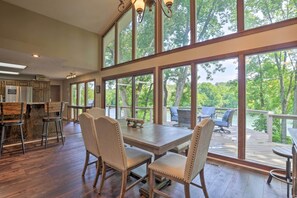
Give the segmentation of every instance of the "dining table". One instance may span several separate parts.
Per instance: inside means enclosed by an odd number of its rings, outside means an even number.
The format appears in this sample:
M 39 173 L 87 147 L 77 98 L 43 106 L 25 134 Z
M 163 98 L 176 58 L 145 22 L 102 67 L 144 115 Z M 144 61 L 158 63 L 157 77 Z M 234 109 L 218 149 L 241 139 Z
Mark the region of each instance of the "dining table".
M 154 154 L 154 161 L 167 153 L 166 152 L 176 147 L 177 146 L 190 140 L 192 135 L 192 130 L 187 128 L 176 127 L 168 126 L 157 124 L 149 123 L 145 123 L 142 128 L 140 127 L 132 128 L 134 127 L 128 126 L 122 119 L 120 122 L 121 129 L 123 136 L 124 142 L 129 145 L 134 146 L 139 148 L 150 152 Z M 160 189 L 168 185 L 172 181 L 163 179 L 158 181 L 158 188 Z M 148 198 L 148 191 L 149 187 L 146 183 L 140 190 L 140 194 Z

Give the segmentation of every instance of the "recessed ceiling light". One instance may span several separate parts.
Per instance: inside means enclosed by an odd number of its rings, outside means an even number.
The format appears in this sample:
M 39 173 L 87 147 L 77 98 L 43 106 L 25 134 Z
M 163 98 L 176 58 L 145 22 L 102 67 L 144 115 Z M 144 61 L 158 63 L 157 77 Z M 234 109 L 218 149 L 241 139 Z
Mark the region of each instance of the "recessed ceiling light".
M 16 64 L 6 63 L 0 62 L 0 67 L 4 67 L 18 69 L 24 69 L 28 66 Z
M 40 56 L 37 54 L 33 54 L 31 55 L 35 58 L 39 58 Z
M 19 72 L 3 71 L 0 70 L 0 74 L 6 74 L 15 75 L 19 75 Z

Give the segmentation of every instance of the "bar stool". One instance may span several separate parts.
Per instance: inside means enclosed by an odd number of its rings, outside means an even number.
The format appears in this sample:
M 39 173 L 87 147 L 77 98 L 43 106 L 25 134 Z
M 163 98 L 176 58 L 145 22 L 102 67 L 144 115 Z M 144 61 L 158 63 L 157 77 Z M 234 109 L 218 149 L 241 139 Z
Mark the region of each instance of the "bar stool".
M 7 102 L 3 103 L 0 103 L 1 115 L 1 120 L 0 125 L 2 128 L 1 132 L 0 151 L 0 157 L 3 151 L 3 147 L 4 139 L 6 135 L 6 130 L 5 132 L 6 127 L 17 126 L 21 127 L 20 128 L 20 135 L 22 146 L 23 155 L 25 152 L 24 138 L 23 131 L 22 127 L 24 122 L 23 118 L 23 114 L 27 113 L 26 112 L 26 107 L 25 103 L 13 102 Z M 12 119 L 11 117 L 12 115 Z
M 47 116 L 45 117 L 43 117 L 43 129 L 41 142 L 41 146 L 43 146 L 43 142 L 45 142 L 45 148 L 47 148 L 48 136 L 48 131 L 49 123 L 54 121 L 55 125 L 57 138 L 57 142 L 59 142 L 59 133 L 60 133 L 63 146 L 64 144 L 63 127 L 62 118 L 62 114 L 64 110 L 64 103 L 62 102 L 47 102 L 45 105 L 45 109 Z M 58 124 L 59 126 L 59 132 L 58 130 Z M 44 139 L 45 137 L 45 141 Z
M 282 182 L 287 183 L 287 197 L 289 197 L 289 194 L 290 184 L 292 184 L 291 171 L 291 161 L 290 161 L 292 158 L 292 149 L 283 148 L 279 147 L 276 147 L 272 149 L 273 153 L 282 157 L 283 157 L 287 158 L 286 165 L 286 169 L 272 169 L 270 172 L 270 174 L 267 181 L 267 184 L 270 184 L 272 180 L 272 178 L 274 178 Z M 279 172 L 285 173 L 285 177 L 278 174 Z

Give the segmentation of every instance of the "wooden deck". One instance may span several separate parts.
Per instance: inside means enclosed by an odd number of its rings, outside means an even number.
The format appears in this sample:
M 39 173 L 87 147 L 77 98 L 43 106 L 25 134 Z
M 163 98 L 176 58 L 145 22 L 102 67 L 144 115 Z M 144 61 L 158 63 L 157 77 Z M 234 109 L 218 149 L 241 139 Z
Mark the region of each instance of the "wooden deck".
M 64 133 L 66 136 L 66 141 L 64 147 L 61 143 L 51 142 L 46 150 L 38 145 L 28 147 L 25 156 L 19 151 L 12 152 L 7 149 L 0 160 L 0 197 L 39 197 L 43 198 L 52 197 L 69 197 L 73 198 L 80 197 L 95 197 L 112 198 L 118 196 L 120 189 L 120 184 L 121 178 L 119 174 L 108 179 L 101 196 L 97 195 L 97 190 L 92 187 L 93 180 L 95 176 L 95 166 L 90 166 L 87 171 L 85 177 L 81 176 L 84 162 L 85 152 L 79 125 L 70 123 L 64 127 Z M 251 197 L 255 198 L 278 197 L 286 197 L 286 185 L 278 181 L 273 180 L 270 186 L 266 184 L 267 175 L 254 172 L 238 167 L 226 164 L 208 161 L 205 168 L 206 184 L 210 198 L 218 198 L 222 197 L 227 198 L 237 197 L 246 198 Z M 177 198 L 184 197 L 183 192 L 183 186 L 174 182 L 171 186 L 165 189 L 172 197 Z M 138 189 L 143 184 L 139 184 L 126 193 L 126 197 L 132 198 L 139 197 Z M 191 186 L 191 193 L 192 197 L 204 197 L 201 189 Z M 133 178 L 129 178 L 129 183 L 134 182 Z M 199 177 L 194 180 L 199 183 Z

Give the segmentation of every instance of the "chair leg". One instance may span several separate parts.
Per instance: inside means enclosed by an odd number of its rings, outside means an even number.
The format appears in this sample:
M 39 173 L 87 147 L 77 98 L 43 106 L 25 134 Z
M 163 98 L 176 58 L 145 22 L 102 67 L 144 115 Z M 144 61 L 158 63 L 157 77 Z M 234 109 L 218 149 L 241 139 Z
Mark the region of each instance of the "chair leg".
M 86 155 L 85 162 L 82 174 L 82 176 L 84 176 L 89 162 L 89 153 L 86 149 Z
M 154 174 L 152 170 L 150 170 L 149 173 L 149 196 L 150 198 L 154 198 L 154 190 L 155 182 L 155 178 Z
M 61 119 L 59 122 L 60 129 L 60 133 L 63 146 L 64 145 L 64 141 L 63 130 L 63 122 Z
M 272 180 L 272 178 L 273 178 L 271 174 L 269 172 L 269 176 L 267 180 L 267 184 L 270 184 Z
M 124 198 L 124 197 L 126 190 L 127 179 L 128 171 L 126 170 L 122 172 L 122 180 L 121 189 L 120 198 Z
M 43 141 L 44 138 L 45 132 L 45 122 L 43 122 L 42 133 L 41 142 L 41 146 L 43 146 L 44 139 Z
M 185 183 L 184 185 L 185 197 L 186 198 L 190 198 L 190 184 L 189 183 Z
M 203 168 L 200 172 L 200 178 L 202 189 L 204 193 L 205 198 L 208 198 L 208 193 L 207 192 L 206 185 L 204 177 L 204 170 Z
M 101 181 L 99 191 L 98 193 L 101 194 L 103 186 L 104 186 L 105 177 L 106 173 L 106 165 L 104 161 L 102 164 L 102 170 Z
M 22 125 L 20 125 L 20 130 L 21 140 L 22 146 L 23 154 L 25 154 L 25 150 L 24 139 L 23 132 Z
M 101 170 L 101 157 L 99 157 L 96 164 L 97 166 L 97 170 L 95 178 L 93 185 L 94 188 L 96 188 L 97 183 Z
M 46 125 L 45 138 L 45 148 L 47 148 L 48 138 L 48 132 L 49 122 L 46 122 L 45 125 Z
M 58 130 L 57 121 L 55 121 L 55 126 L 56 132 L 57 142 L 59 142 L 59 135 Z
M 3 146 L 5 134 L 5 126 L 2 126 L 1 140 L 0 143 L 0 157 L 2 154 L 3 150 Z

